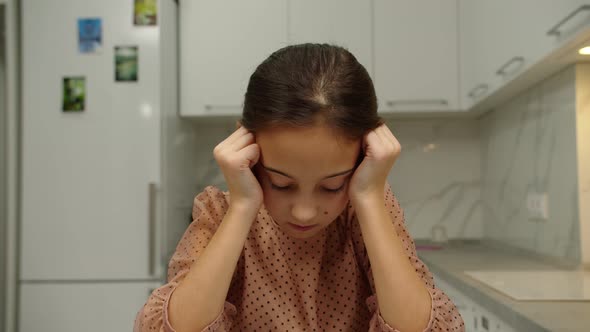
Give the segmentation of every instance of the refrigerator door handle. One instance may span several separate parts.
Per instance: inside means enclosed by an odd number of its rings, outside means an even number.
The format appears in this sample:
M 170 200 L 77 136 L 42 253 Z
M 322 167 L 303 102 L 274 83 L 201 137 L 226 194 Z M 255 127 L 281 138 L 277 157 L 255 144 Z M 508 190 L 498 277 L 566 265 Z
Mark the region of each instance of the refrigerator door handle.
M 156 183 L 151 182 L 149 185 L 149 194 L 148 217 L 148 260 L 148 272 L 150 277 L 159 277 L 155 274 L 157 273 L 156 268 L 157 263 L 156 258 L 158 236 L 157 217 L 157 195 L 158 189 Z

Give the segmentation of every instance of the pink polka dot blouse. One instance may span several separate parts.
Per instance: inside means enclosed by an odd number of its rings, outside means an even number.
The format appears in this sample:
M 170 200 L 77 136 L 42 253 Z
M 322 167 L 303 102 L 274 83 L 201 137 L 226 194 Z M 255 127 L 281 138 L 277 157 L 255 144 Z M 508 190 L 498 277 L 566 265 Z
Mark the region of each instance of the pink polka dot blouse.
M 346 210 L 318 236 L 312 240 L 294 239 L 283 233 L 270 217 L 267 210 L 262 206 L 251 228 L 233 276 L 223 312 L 203 331 L 398 331 L 385 322 L 380 315 L 370 263 L 353 207 L 349 205 Z M 228 200 L 230 194 L 210 185 L 194 199 L 193 220 L 181 239 L 169 264 L 168 283 L 153 291 L 146 303 L 136 316 L 134 332 L 160 331 L 175 331 L 168 319 L 168 307 L 170 297 L 214 234 L 229 207 Z M 432 302 L 430 318 L 426 331 L 464 331 L 463 320 L 451 300 L 434 285 L 432 274 L 417 256 L 414 243 L 404 225 L 403 212 L 388 184 L 385 196 L 385 203 L 409 259 L 428 289 Z

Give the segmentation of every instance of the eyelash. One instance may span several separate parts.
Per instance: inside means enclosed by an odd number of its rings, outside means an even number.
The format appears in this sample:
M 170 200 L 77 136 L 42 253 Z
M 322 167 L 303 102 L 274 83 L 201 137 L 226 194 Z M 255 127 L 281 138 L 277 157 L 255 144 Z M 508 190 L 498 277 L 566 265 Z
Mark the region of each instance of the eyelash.
M 293 187 L 291 186 L 287 186 L 283 187 L 277 186 L 271 183 L 272 190 L 273 189 L 280 191 L 287 191 L 291 189 Z M 341 191 L 342 191 L 345 186 L 345 184 L 344 184 L 339 188 L 335 189 L 331 189 L 323 188 L 323 190 L 329 193 L 337 193 Z

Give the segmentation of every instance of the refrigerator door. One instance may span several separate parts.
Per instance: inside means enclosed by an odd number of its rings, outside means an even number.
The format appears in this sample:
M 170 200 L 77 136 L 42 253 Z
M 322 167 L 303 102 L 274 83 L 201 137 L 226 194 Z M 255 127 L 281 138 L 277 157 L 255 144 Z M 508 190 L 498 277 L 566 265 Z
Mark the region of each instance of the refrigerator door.
M 77 332 L 132 331 L 135 317 L 137 313 L 143 306 L 152 290 L 160 286 L 160 283 L 99 283 L 95 284 L 21 284 L 21 297 L 19 314 L 20 332 L 56 331 L 65 332 Z
M 130 21 L 133 16 L 133 1 L 76 1 L 72 0 L 38 1 L 24 0 L 22 4 L 23 89 L 22 106 L 23 139 L 22 144 L 22 211 L 20 280 L 142 280 L 160 278 L 163 268 L 158 264 L 159 244 L 157 189 L 152 184 L 160 182 L 160 138 L 159 27 L 134 27 Z M 115 82 L 115 58 L 113 50 L 116 40 L 139 47 L 138 82 Z M 87 17 L 88 13 L 102 20 L 102 44 L 92 53 L 80 53 L 78 42 L 78 19 Z M 73 91 L 83 107 L 82 111 L 63 111 L 75 107 L 63 95 Z M 66 77 L 82 78 L 79 85 L 66 89 Z

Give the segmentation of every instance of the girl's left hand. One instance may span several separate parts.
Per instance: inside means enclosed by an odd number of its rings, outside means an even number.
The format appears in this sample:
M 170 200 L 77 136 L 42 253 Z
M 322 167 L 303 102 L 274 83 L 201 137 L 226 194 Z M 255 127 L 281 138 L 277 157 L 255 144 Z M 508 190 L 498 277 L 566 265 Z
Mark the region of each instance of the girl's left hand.
M 348 193 L 352 202 L 358 201 L 364 198 L 371 199 L 375 197 L 379 198 L 383 196 L 388 174 L 401 151 L 401 146 L 386 124 L 382 125 L 366 134 L 363 139 L 361 153 L 364 153 L 364 157 L 361 163 L 355 171 L 350 181 Z

